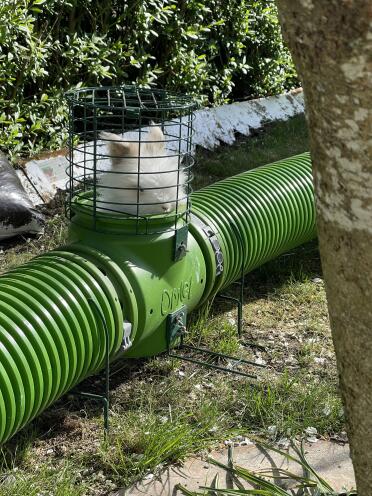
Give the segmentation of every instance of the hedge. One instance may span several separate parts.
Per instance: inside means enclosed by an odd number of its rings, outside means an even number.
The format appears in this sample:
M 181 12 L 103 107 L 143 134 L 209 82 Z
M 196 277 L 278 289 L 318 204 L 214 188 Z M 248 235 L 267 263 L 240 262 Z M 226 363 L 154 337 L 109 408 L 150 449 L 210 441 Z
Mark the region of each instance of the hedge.
M 139 85 L 165 87 L 175 91 L 193 94 L 205 105 L 215 105 L 230 101 L 277 93 L 293 87 L 298 83 L 289 52 L 283 45 L 274 2 L 268 0 L 35 0 L 1 0 L 0 5 L 0 147 L 14 156 L 35 153 L 44 148 L 59 148 L 65 143 L 66 108 L 63 99 L 63 92 L 72 87 L 135 82 Z

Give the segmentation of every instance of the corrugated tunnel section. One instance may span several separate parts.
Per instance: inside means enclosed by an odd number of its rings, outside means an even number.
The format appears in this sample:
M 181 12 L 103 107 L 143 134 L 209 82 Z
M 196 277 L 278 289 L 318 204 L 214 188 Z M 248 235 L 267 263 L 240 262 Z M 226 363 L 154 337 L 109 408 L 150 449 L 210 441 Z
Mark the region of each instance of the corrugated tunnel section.
M 83 379 L 104 366 L 106 345 L 105 332 L 100 314 L 105 318 L 110 334 L 109 345 L 111 358 L 122 345 L 123 333 L 123 317 L 115 288 L 108 277 L 89 260 L 73 252 L 60 250 L 43 255 L 1 277 L 0 284 L 0 443 L 5 441 L 50 404 Z
M 281 254 L 316 237 L 313 181 L 310 154 L 305 153 L 267 165 L 223 180 L 198 191 L 192 195 L 192 212 L 215 231 L 219 240 L 224 260 L 224 269 L 220 278 L 216 280 L 215 288 L 222 289 L 241 277 L 242 268 L 246 273 Z

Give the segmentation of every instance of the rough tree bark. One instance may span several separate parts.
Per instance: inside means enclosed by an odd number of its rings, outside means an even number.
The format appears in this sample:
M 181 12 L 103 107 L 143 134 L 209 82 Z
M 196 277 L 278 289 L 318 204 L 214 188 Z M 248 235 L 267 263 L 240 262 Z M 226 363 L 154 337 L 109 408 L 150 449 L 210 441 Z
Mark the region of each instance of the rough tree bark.
M 292 54 L 304 87 L 310 133 L 318 217 L 318 230 L 322 263 L 326 285 L 329 311 L 342 393 L 348 424 L 348 431 L 359 496 L 371 496 L 372 492 L 372 0 L 277 0 L 283 32 Z

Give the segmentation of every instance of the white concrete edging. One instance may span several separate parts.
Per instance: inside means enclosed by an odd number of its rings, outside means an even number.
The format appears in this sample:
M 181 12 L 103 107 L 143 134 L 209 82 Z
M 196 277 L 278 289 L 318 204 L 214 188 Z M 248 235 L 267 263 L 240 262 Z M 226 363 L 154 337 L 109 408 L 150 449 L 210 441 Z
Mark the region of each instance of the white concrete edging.
M 193 139 L 193 143 L 208 149 L 213 149 L 221 143 L 232 144 L 235 140 L 235 133 L 239 133 L 246 136 L 250 135 L 252 130 L 260 128 L 264 123 L 280 120 L 286 120 L 293 116 L 304 112 L 304 99 L 302 90 L 300 89 L 289 93 L 246 101 L 223 105 L 218 107 L 203 109 L 196 112 L 194 124 L 194 128 L 195 134 Z

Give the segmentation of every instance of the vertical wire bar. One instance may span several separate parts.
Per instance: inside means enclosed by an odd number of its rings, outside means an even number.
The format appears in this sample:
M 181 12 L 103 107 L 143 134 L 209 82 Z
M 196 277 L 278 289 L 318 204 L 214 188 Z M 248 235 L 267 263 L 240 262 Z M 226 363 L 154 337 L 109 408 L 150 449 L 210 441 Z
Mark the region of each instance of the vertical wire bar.
M 165 110 L 166 106 L 164 102 L 165 102 L 166 98 L 166 91 L 165 91 L 160 94 L 161 96 L 161 121 L 162 123 L 161 128 L 164 133 L 165 129 L 165 123 L 166 119 L 169 119 L 169 113 L 166 113 Z M 175 223 L 173 231 L 175 233 L 177 226 L 177 210 L 176 210 Z M 176 209 L 177 209 L 178 200 L 177 202 L 176 200 Z M 171 138 L 171 143 L 173 143 L 172 140 L 172 135 Z M 172 121 L 172 116 L 171 119 Z
M 239 298 L 237 302 L 238 310 L 238 320 L 237 324 L 238 330 L 238 337 L 240 338 L 242 334 L 243 307 L 244 297 L 245 272 L 246 253 L 244 241 L 240 232 L 237 226 L 232 222 L 230 224 L 234 231 L 241 249 L 242 251 L 242 260 L 240 272 L 241 277 L 239 285 L 240 285 L 239 292 Z
M 127 108 L 126 97 L 125 92 L 125 88 L 124 86 L 122 94 L 123 96 L 124 108 Z
M 191 175 L 192 159 L 191 155 L 192 151 L 191 140 L 192 140 L 193 124 L 193 119 L 194 115 L 193 110 L 190 109 L 188 114 L 187 131 L 187 159 L 188 163 L 187 178 L 187 193 L 186 216 L 186 223 L 189 224 L 191 205 L 191 200 L 190 196 L 191 192 Z
M 162 130 L 163 132 L 165 128 L 164 124 L 165 120 L 165 113 L 164 106 L 165 108 L 164 101 L 165 93 L 162 93 L 161 96 L 161 118 L 162 126 Z M 168 114 L 167 117 L 168 119 Z
M 153 91 L 151 91 L 152 99 L 153 97 L 154 105 L 156 110 L 155 114 L 156 116 L 156 120 L 158 120 L 158 111 L 159 107 L 157 99 Z M 162 121 L 161 126 L 161 128 L 164 134 L 164 124 Z
M 109 431 L 109 410 L 110 400 L 109 396 L 110 384 L 110 336 L 107 324 L 103 313 L 96 301 L 91 298 L 86 299 L 92 308 L 93 313 L 98 315 L 99 319 L 102 323 L 104 331 L 105 347 L 105 390 L 103 395 L 83 392 L 77 392 L 78 395 L 84 397 L 95 400 L 101 401 L 103 405 L 104 417 L 104 438 L 106 442 L 108 437 Z
M 125 89 L 123 86 L 122 91 L 122 103 L 121 122 L 121 130 L 122 136 L 124 135 L 125 131 L 125 120 L 126 106 L 126 102 Z M 120 205 L 117 207 L 120 208 Z M 125 179 L 125 176 L 124 177 Z
M 126 89 L 122 88 L 122 94 L 123 104 L 122 108 L 121 125 L 121 131 L 123 135 L 125 131 L 124 127 L 125 121 L 126 98 L 125 100 L 125 90 Z
M 247 256 L 247 252 L 243 237 L 238 228 L 237 230 L 239 234 L 242 252 L 241 278 L 240 293 L 240 322 L 238 319 L 238 333 L 240 338 L 242 333 L 243 315 L 242 316 L 243 309 L 244 297 L 245 275 L 245 268 Z M 239 314 L 238 317 L 239 319 Z
M 179 201 L 179 192 L 180 170 L 180 162 L 181 152 L 182 124 L 182 112 L 180 112 L 179 119 L 179 123 L 178 144 L 178 148 L 177 169 L 177 178 L 176 199 L 176 205 L 175 220 L 175 224 L 174 229 L 176 232 L 177 228 L 178 221 Z
M 143 108 L 143 104 L 141 98 L 140 93 L 138 89 L 139 88 L 136 88 L 136 92 L 139 105 L 140 110 L 141 109 Z
M 73 147 L 74 149 L 74 97 L 69 102 L 69 218 L 71 221 L 71 205 L 73 196 L 74 170 L 74 165 L 73 160 L 74 152 Z
M 84 103 L 83 107 L 84 109 L 83 116 L 84 114 L 84 150 L 83 154 L 84 158 L 83 169 L 83 190 L 85 193 L 86 189 L 86 181 L 87 183 L 86 176 L 87 165 L 86 163 L 87 157 L 86 153 L 87 143 L 87 107 Z
M 238 335 L 240 339 L 242 334 L 243 316 L 244 291 L 245 277 L 245 249 L 243 240 L 241 235 L 239 231 L 239 236 L 241 245 L 242 253 L 241 278 L 240 283 L 240 289 L 238 311 Z
M 94 228 L 96 231 L 97 211 L 96 213 L 97 203 L 97 183 L 96 185 L 97 177 L 97 170 L 96 172 L 97 166 L 97 110 L 95 104 L 93 107 L 93 217 L 94 221 L 93 222 Z M 95 89 L 93 89 L 93 105 L 95 102 Z
M 142 128 L 142 116 L 141 107 L 139 107 L 139 117 L 138 122 L 139 120 L 138 147 L 138 163 L 137 168 L 138 166 L 137 175 L 137 207 L 136 226 L 136 234 L 139 234 L 139 207 L 140 185 L 140 164 L 141 150 Z M 141 105 L 141 101 L 137 89 L 137 93 L 139 100 L 140 105 Z M 147 228 L 146 226 L 146 230 L 147 232 Z

